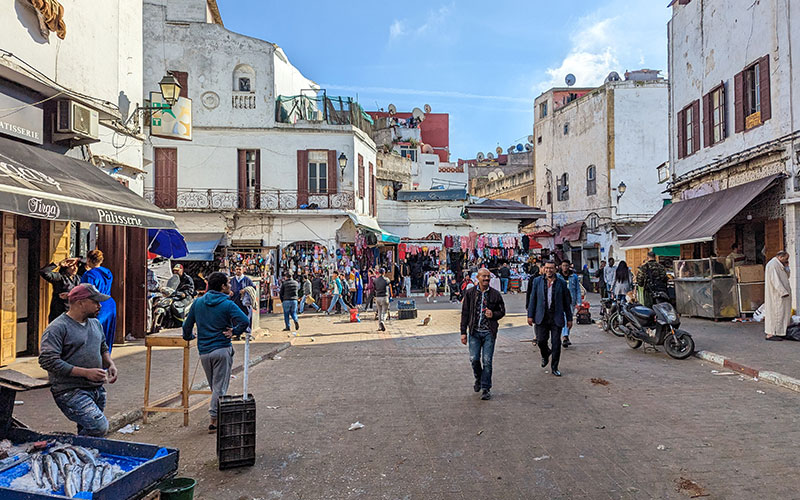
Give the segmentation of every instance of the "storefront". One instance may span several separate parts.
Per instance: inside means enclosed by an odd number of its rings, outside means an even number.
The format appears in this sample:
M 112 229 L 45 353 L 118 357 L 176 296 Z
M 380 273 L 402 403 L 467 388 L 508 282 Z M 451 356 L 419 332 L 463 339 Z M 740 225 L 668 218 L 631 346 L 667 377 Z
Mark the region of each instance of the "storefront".
M 147 228 L 175 228 L 173 217 L 147 202 L 95 166 L 57 153 L 5 138 L 0 138 L 0 226 L 2 230 L 0 268 L 1 307 L 0 322 L 0 364 L 7 364 L 19 354 L 37 355 L 41 332 L 46 326 L 52 287 L 40 278 L 38 271 L 50 262 L 58 262 L 67 257 L 85 257 L 87 249 L 98 248 L 106 254 L 104 264 L 115 276 L 111 292 L 117 303 L 117 324 L 116 341 L 121 343 L 126 333 L 144 336 L 146 299 L 144 287 L 146 270 Z

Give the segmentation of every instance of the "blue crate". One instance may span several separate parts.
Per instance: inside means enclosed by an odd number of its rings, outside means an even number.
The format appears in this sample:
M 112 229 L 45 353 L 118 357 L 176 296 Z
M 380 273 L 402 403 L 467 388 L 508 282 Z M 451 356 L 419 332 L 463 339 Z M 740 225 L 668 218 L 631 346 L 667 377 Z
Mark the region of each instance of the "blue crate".
M 397 307 L 398 310 L 415 310 L 416 308 L 415 300 L 411 299 L 405 299 L 401 300 L 398 300 Z

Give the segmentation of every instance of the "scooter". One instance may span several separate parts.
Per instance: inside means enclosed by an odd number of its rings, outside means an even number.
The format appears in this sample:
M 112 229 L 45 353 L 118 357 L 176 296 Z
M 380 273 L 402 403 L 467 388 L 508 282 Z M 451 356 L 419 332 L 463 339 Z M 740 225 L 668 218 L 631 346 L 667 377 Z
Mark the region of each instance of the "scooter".
M 620 327 L 624 334 L 629 347 L 635 349 L 640 347 L 643 342 L 653 345 L 663 345 L 668 355 L 676 359 L 687 359 L 694 351 L 695 344 L 690 334 L 680 328 L 680 317 L 670 302 L 666 293 L 656 292 L 654 296 L 654 306 L 650 308 L 634 303 L 622 303 L 619 313 L 622 319 Z
M 176 291 L 180 283 L 180 279 L 176 276 L 172 276 L 168 281 L 165 287 L 162 288 L 162 296 L 154 299 L 151 330 L 150 333 L 156 333 L 163 328 L 173 328 L 182 326 L 184 320 L 194 299 L 185 293 Z
M 609 296 L 610 297 L 601 300 L 601 313 L 600 315 L 601 325 L 604 331 L 611 333 L 618 337 L 623 337 L 626 335 L 619 327 L 621 320 L 619 313 L 619 303 L 614 296 Z

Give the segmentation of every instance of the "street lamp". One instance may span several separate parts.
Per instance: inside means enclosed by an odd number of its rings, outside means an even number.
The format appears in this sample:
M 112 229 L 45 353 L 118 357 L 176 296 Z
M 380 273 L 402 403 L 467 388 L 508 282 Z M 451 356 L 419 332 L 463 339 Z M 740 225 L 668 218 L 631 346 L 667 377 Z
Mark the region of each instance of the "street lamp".
M 182 87 L 176 78 L 171 73 L 167 73 L 161 80 L 159 83 L 160 90 L 165 102 L 171 107 L 175 104 L 180 96 L 180 94 Z
M 343 151 L 339 156 L 338 159 L 338 163 L 342 177 L 344 177 L 344 173 L 347 165 L 347 158 Z
M 626 190 L 626 186 L 624 182 L 620 182 L 620 183 L 617 188 L 618 193 L 617 197 L 617 201 L 618 203 L 620 199 L 624 194 Z

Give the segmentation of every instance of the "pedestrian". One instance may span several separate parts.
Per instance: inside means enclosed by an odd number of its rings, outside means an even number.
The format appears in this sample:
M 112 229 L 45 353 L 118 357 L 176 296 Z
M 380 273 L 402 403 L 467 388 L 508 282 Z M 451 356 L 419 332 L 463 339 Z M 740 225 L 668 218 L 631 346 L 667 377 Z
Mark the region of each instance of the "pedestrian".
M 612 285 L 612 292 L 619 302 L 624 302 L 626 298 L 627 293 L 632 290 L 633 286 L 632 274 L 625 261 L 620 261 L 618 265 L 615 268 L 615 276 Z
M 152 312 L 154 300 L 157 297 L 161 295 L 161 289 L 154 270 L 148 267 L 146 273 L 147 304 L 146 319 L 146 333 L 150 333 L 152 329 Z
M 610 257 L 608 260 L 608 265 L 604 269 L 604 280 L 606 287 L 607 293 L 612 294 L 612 289 L 615 278 L 616 272 L 615 259 Z
M 541 366 L 546 367 L 549 360 L 551 367 L 551 373 L 556 376 L 561 376 L 559 365 L 561 349 L 560 334 L 565 327 L 568 331 L 572 325 L 571 297 L 565 281 L 556 277 L 556 267 L 554 262 L 550 261 L 545 263 L 543 267 L 544 275 L 537 277 L 534 282 L 527 313 L 528 325 L 533 326 L 542 358 Z
M 53 286 L 53 290 L 49 308 L 48 322 L 50 322 L 68 310 L 68 292 L 80 283 L 80 278 L 78 275 L 78 265 L 79 259 L 75 258 L 63 259 L 57 264 L 51 262 L 39 271 L 41 277 Z
M 57 406 L 68 419 L 76 423 L 78 435 L 102 437 L 108 432 L 108 421 L 104 414 L 106 398 L 105 382 L 112 384 L 117 380 L 117 369 L 110 355 L 110 350 L 100 322 L 97 318 L 102 304 L 110 299 L 109 295 L 100 293 L 93 284 L 79 284 L 71 289 L 68 294 L 69 310 L 55 318 L 47 327 L 42 336 L 39 360 L 40 367 L 47 371 L 53 397 Z
M 331 302 L 326 314 L 332 314 L 337 304 L 341 306 L 343 313 L 348 309 L 347 304 L 343 301 L 342 296 L 342 284 L 340 280 L 338 271 L 333 271 L 332 276 L 331 286 L 332 296 Z
M 608 291 L 606 286 L 605 277 L 605 273 L 606 261 L 601 259 L 600 263 L 599 268 L 596 273 L 598 279 L 597 286 L 597 290 L 600 294 L 602 299 L 608 298 Z
M 588 266 L 584 264 L 582 271 L 581 282 L 584 289 L 588 292 L 593 289 L 592 285 L 591 276 Z
M 373 309 L 374 301 L 374 282 L 375 274 L 374 269 L 370 268 L 368 271 L 367 278 L 368 276 L 367 283 L 365 289 L 367 296 L 365 304 L 365 311 L 369 311 Z
M 438 276 L 435 272 L 429 275 L 427 282 L 427 302 L 431 302 L 431 300 L 436 304 L 436 299 L 438 295 L 438 285 L 439 281 Z
M 483 268 L 478 271 L 478 285 L 471 288 L 465 293 L 462 305 L 460 328 L 461 334 L 461 343 L 465 345 L 469 344 L 470 361 L 473 369 L 474 381 L 473 388 L 475 392 L 482 391 L 481 400 L 491 400 L 493 354 L 498 330 L 498 321 L 505 316 L 505 306 L 502 295 L 499 291 L 489 286 L 491 275 L 488 269 Z
M 461 289 L 455 275 L 450 275 L 449 280 L 450 302 L 453 303 L 460 302 L 461 298 Z
M 195 284 L 194 280 L 184 272 L 184 267 L 180 264 L 175 264 L 173 267 L 173 274 L 178 276 L 180 280 L 178 287 L 176 288 L 176 292 L 184 293 L 188 297 L 194 297 L 196 293 Z
M 566 283 L 571 302 L 570 307 L 570 312 L 579 304 L 581 299 L 580 280 L 579 276 L 571 269 L 571 262 L 567 259 L 561 261 L 559 277 Z M 564 348 L 568 347 L 572 344 L 569 337 L 571 326 L 565 324 L 562 330 L 562 344 Z
M 360 307 L 364 301 L 364 285 L 362 276 L 359 270 L 355 270 L 355 284 L 356 290 L 354 304 L 356 307 Z
M 279 297 L 281 301 L 283 310 L 285 326 L 284 331 L 291 332 L 290 323 L 290 319 L 293 320 L 296 332 L 300 327 L 297 314 L 299 295 L 299 284 L 288 271 L 284 276 L 284 280 L 279 291 Z
M 210 423 L 208 427 L 209 434 L 217 431 L 217 407 L 219 398 L 227 393 L 230 380 L 234 351 L 231 341 L 233 335 L 239 336 L 245 331 L 249 324 L 248 318 L 236 304 L 228 298 L 231 293 L 231 284 L 228 276 L 220 272 L 215 272 L 208 276 L 208 291 L 192 303 L 183 325 L 183 339 L 189 341 L 194 339 L 193 328 L 197 326 L 197 346 L 202 366 L 212 393 L 209 409 Z
M 302 314 L 304 310 L 306 305 L 313 307 L 317 312 L 321 312 L 321 308 L 316 302 L 313 297 L 313 290 L 312 283 L 306 274 L 302 278 L 301 289 L 302 291 L 302 295 L 299 301 L 299 307 L 298 314 Z
M 731 247 L 731 251 L 726 258 L 725 265 L 727 270 L 730 274 L 734 274 L 735 270 L 735 267 L 740 266 L 745 264 L 746 260 L 745 255 L 740 252 L 739 243 L 733 243 Z
M 81 282 L 91 284 L 102 294 L 109 297 L 101 303 L 101 308 L 97 316 L 102 326 L 105 336 L 106 344 L 110 353 L 113 348 L 116 330 L 117 309 L 115 300 L 110 296 L 113 280 L 113 276 L 110 270 L 102 266 L 104 260 L 104 256 L 102 251 L 96 249 L 89 252 L 87 255 L 86 271 L 81 278 Z
M 248 326 L 245 331 L 250 340 L 254 340 L 251 334 L 252 330 L 252 322 L 253 314 L 259 310 L 258 295 L 255 286 L 246 286 L 242 292 L 242 304 L 244 308 L 244 312 L 248 319 Z M 233 340 L 240 340 L 240 336 L 233 336 Z
M 504 263 L 501 267 L 498 272 L 500 278 L 501 286 L 501 291 L 503 294 L 507 294 L 511 275 L 510 269 L 508 263 Z
M 234 266 L 234 277 L 231 279 L 230 284 L 232 294 L 231 298 L 241 311 L 246 314 L 246 308 L 243 303 L 244 288 L 248 286 L 254 286 L 252 279 L 244 274 L 244 268 L 240 263 Z
M 312 289 L 311 294 L 313 299 L 315 303 L 320 304 L 320 299 L 325 287 L 324 281 L 319 272 L 315 272 L 311 284 Z
M 526 289 L 525 307 L 527 311 L 527 305 L 530 301 L 531 290 L 532 290 L 534 280 L 540 275 L 540 263 L 538 259 L 534 258 L 528 268 L 529 275 L 528 282 Z
M 207 284 L 203 272 L 199 271 L 193 279 L 194 290 L 196 295 L 201 295 L 206 292 Z
M 388 281 L 384 276 L 385 270 L 381 267 L 377 272 L 374 282 L 375 294 L 375 300 L 378 324 L 378 331 L 385 331 L 385 321 L 388 317 L 389 311 L 389 299 L 391 296 L 391 288 Z
M 766 264 L 765 277 L 765 312 L 764 316 L 765 336 L 766 340 L 776 341 L 784 339 L 791 317 L 792 304 L 788 265 L 790 255 L 785 251 L 780 251 Z
M 667 289 L 668 278 L 664 266 L 657 262 L 655 253 L 650 250 L 647 254 L 648 260 L 639 268 L 636 278 L 636 284 L 643 290 L 643 305 L 650 308 L 654 302 L 654 294 L 659 292 L 666 293 Z

